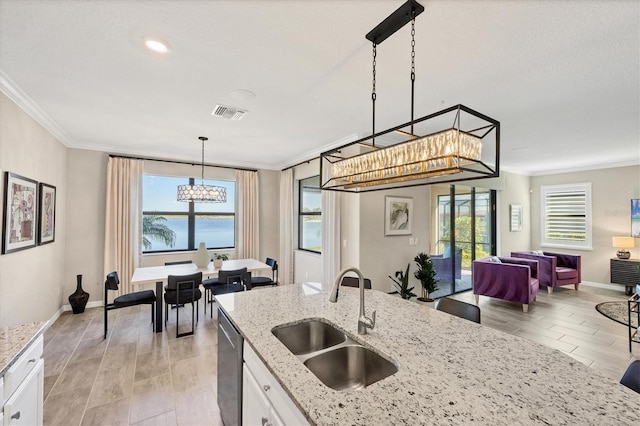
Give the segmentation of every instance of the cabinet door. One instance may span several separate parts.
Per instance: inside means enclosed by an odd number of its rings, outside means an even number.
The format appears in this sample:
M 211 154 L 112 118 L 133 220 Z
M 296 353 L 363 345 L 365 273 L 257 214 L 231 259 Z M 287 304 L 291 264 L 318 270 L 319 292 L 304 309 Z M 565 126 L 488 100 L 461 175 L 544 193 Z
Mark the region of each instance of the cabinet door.
M 262 389 L 253 376 L 247 366 L 243 362 L 243 384 L 242 425 L 265 425 L 270 424 L 271 405 L 265 396 Z
M 4 406 L 4 425 L 35 425 L 42 424 L 43 392 L 43 371 L 44 361 L 39 358 L 37 364 L 7 401 Z

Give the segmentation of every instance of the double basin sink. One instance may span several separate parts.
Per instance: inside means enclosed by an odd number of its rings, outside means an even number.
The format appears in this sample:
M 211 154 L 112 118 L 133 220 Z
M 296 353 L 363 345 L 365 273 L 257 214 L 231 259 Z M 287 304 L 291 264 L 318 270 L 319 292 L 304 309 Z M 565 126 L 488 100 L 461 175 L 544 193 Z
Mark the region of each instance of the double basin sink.
M 396 373 L 399 369 L 393 362 L 357 342 L 342 331 L 330 324 L 316 319 L 310 319 L 297 323 L 277 326 L 272 329 L 272 334 L 302 361 L 304 365 L 320 379 L 327 386 L 338 391 L 361 389 L 376 382 Z

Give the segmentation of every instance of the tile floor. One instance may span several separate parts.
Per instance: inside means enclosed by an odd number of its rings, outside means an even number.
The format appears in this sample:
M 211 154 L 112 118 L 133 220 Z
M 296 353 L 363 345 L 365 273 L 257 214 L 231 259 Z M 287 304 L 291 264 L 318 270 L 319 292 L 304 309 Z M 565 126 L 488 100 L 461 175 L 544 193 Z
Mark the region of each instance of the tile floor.
M 76 315 L 66 312 L 49 328 L 44 337 L 45 380 L 44 425 L 219 425 L 221 421 L 216 401 L 217 319 L 204 316 L 202 308 L 194 336 L 175 339 L 175 311 L 171 311 L 167 330 L 153 334 L 147 305 L 110 311 L 108 340 L 103 340 L 103 312 L 101 308 L 88 309 L 82 314 Z M 634 347 L 636 356 L 628 353 L 627 328 L 602 316 L 594 308 L 598 302 L 627 299 L 622 292 L 592 287 L 583 284 L 578 292 L 571 287 L 557 289 L 550 295 L 542 290 L 527 314 L 522 313 L 521 306 L 499 300 L 481 297 L 482 324 L 529 339 L 562 351 L 608 376 L 619 379 L 633 357 L 640 357 L 640 344 Z M 472 303 L 474 297 L 469 291 L 453 297 Z

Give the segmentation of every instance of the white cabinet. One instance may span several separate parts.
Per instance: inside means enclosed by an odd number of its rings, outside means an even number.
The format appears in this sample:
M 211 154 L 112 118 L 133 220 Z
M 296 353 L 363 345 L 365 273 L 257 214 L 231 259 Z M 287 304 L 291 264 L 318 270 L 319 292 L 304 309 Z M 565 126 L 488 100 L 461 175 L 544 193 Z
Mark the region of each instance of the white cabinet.
M 3 410 L 4 420 L 4 425 L 41 425 L 43 421 L 42 414 L 43 385 L 44 371 L 44 361 L 40 358 L 37 363 L 17 389 L 5 403 Z
M 43 421 L 43 394 L 44 372 L 44 362 L 42 358 L 43 340 L 40 335 L 8 369 L 0 380 L 3 384 L 0 388 L 4 388 L 0 396 L 3 403 L 1 417 L 3 426 L 16 425 L 41 425 Z
M 308 421 L 248 344 L 245 341 L 244 346 L 242 424 L 247 425 L 273 426 L 288 425 L 309 425 Z

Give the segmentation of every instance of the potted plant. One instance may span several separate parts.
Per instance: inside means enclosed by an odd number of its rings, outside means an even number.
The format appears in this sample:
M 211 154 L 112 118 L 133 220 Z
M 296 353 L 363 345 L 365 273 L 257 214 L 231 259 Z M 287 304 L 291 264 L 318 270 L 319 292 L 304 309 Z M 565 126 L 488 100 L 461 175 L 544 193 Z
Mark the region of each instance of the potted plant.
M 219 254 L 213 253 L 213 257 L 214 265 L 215 268 L 221 268 L 222 266 L 222 262 L 229 259 L 228 255 L 224 253 L 223 254 Z
M 401 297 L 408 300 L 412 298 L 418 296 L 411 291 L 415 288 L 413 287 L 409 288 L 409 272 L 410 264 L 408 264 L 405 273 L 401 270 L 395 272 L 396 279 L 390 276 L 389 277 L 394 283 L 399 290 L 389 293 L 392 294 L 400 294 Z
M 414 259 L 418 267 L 418 268 L 414 273 L 414 275 L 421 283 L 423 291 L 422 297 L 420 297 L 416 300 L 427 302 L 432 302 L 434 299 L 429 298 L 429 294 L 438 290 L 437 281 L 435 278 L 436 275 L 431 258 L 428 254 L 421 252 Z

